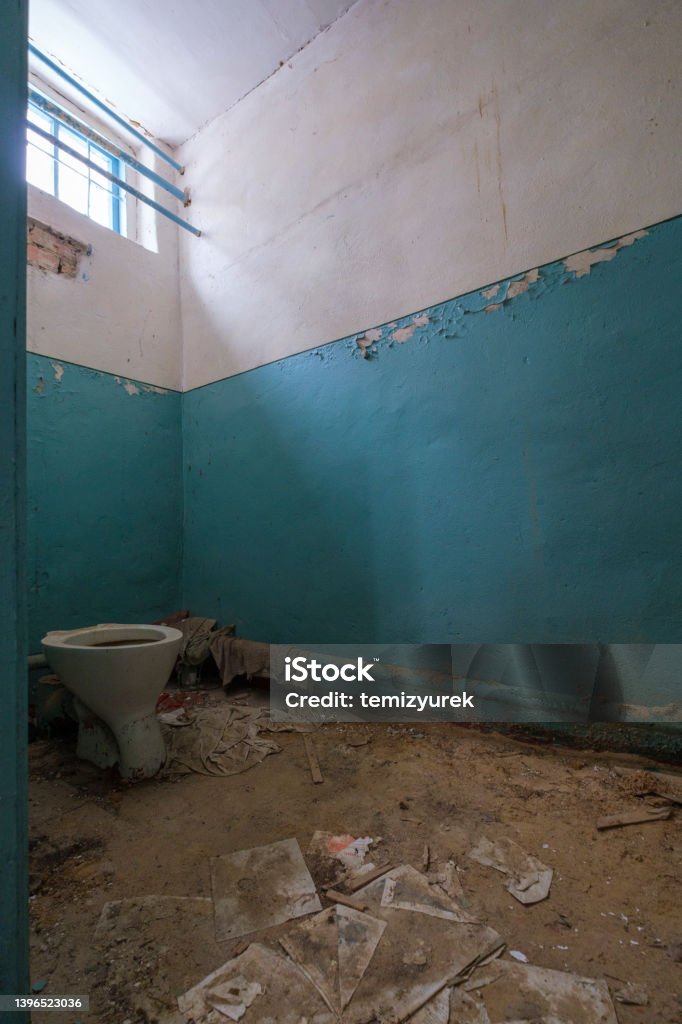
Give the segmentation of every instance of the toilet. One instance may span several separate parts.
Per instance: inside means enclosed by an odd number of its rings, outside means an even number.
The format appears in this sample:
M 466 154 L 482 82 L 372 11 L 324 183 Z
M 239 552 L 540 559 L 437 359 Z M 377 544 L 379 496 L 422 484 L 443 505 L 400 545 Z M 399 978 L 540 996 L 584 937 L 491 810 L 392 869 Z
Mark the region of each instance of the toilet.
M 140 624 L 102 624 L 76 630 L 50 632 L 41 640 L 46 659 L 67 690 L 72 693 L 79 722 L 77 755 L 102 767 L 117 765 L 121 777 L 127 779 L 147 778 L 156 774 L 165 761 L 165 745 L 156 715 L 156 703 L 170 676 L 183 641 L 183 633 L 171 627 Z

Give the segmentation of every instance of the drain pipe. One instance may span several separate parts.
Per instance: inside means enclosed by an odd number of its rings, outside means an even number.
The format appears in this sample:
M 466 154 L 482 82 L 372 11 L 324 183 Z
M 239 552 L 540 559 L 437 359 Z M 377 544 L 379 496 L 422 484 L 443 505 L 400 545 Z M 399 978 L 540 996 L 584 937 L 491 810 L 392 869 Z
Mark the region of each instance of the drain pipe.
M 27 658 L 29 670 L 49 667 L 48 661 L 43 653 L 30 655 Z

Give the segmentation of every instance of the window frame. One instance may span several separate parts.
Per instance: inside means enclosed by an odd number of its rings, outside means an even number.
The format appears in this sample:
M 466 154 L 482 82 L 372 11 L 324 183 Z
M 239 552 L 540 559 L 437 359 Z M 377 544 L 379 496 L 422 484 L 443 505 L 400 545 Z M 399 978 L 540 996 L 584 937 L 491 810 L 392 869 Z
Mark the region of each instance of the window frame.
M 27 145 L 33 145 L 51 158 L 53 163 L 52 188 L 49 192 L 38 185 L 32 186 L 40 189 L 100 226 L 123 237 L 130 237 L 127 230 L 130 223 L 130 211 L 129 194 L 119 186 L 105 179 L 107 186 L 109 217 L 110 223 L 103 223 L 91 215 L 91 193 L 93 188 L 103 187 L 96 179 L 96 171 L 84 165 L 80 168 L 73 167 L 63 158 L 68 155 L 53 141 L 51 145 L 47 140 L 35 133 L 31 140 L 30 119 L 31 112 L 38 117 L 49 126 L 44 128 L 54 140 L 58 139 L 68 145 L 69 138 L 78 140 L 88 148 L 82 155 L 96 163 L 99 156 L 107 162 L 103 169 L 122 180 L 126 180 L 126 163 L 98 145 L 86 136 L 61 121 L 28 99 L 27 104 L 27 124 L 26 133 Z M 60 168 L 78 172 L 87 180 L 87 213 L 76 207 L 60 194 Z M 100 126 L 88 119 L 87 113 L 81 110 L 74 111 L 54 97 L 42 81 L 34 81 L 30 76 L 29 85 L 52 102 L 64 107 L 67 112 L 73 113 L 96 131 L 101 131 Z M 28 165 L 26 179 L 29 184 L 34 184 L 28 179 Z

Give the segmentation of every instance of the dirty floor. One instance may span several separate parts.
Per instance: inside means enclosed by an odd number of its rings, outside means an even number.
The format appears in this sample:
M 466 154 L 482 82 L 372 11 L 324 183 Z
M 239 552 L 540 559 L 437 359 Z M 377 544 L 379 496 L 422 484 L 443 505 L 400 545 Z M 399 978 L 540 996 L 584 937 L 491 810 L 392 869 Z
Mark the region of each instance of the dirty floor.
M 646 800 L 617 769 L 655 765 L 632 758 L 527 745 L 517 740 L 450 726 L 357 725 L 319 726 L 312 735 L 324 781 L 314 785 L 301 732 L 274 734 L 282 749 L 245 773 L 221 778 L 190 775 L 175 781 L 152 780 L 129 786 L 75 757 L 75 738 L 35 741 L 30 750 L 32 981 L 45 995 L 90 994 L 91 1013 L 33 1013 L 34 1024 L 150 1024 L 177 1021 L 176 997 L 243 948 L 243 942 L 216 942 L 211 911 L 210 857 L 296 837 L 305 856 L 315 830 L 381 838 L 371 859 L 422 868 L 425 844 L 432 864 L 455 860 L 469 912 L 501 933 L 509 950 L 519 951 L 534 965 L 605 979 L 613 994 L 631 981 L 648 992 L 647 1007 L 616 1003 L 619 1024 L 682 1024 L 682 807 L 676 807 L 669 819 L 598 832 L 594 824 L 600 816 L 641 809 Z M 466 856 L 483 835 L 492 840 L 511 839 L 555 870 L 549 898 L 532 906 L 522 906 L 504 889 L 505 877 Z M 106 903 L 128 897 L 167 897 L 143 903 L 144 928 L 134 916 L 113 928 L 99 922 Z M 193 927 L 183 927 L 183 908 L 191 906 Z M 669 784 L 677 769 L 663 765 Z M 325 881 L 311 866 L 318 888 Z

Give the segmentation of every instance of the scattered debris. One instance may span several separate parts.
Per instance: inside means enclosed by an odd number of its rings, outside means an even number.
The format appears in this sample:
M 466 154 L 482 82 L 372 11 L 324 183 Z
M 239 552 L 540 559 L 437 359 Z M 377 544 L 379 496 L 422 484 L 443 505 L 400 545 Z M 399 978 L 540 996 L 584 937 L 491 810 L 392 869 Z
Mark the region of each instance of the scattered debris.
M 474 919 L 446 895 L 438 895 L 423 874 L 409 865 L 403 865 L 393 870 L 385 881 L 381 902 L 382 907 L 391 907 L 425 914 L 451 921 L 464 922 L 473 922 Z
M 682 806 L 682 790 L 680 786 L 682 778 L 668 773 L 657 773 L 649 771 L 628 769 L 617 766 L 614 770 L 621 780 L 621 787 L 623 791 L 631 795 L 642 796 L 653 795 Z
M 221 856 L 211 860 L 211 875 L 214 904 L 216 939 L 222 941 L 239 937 L 320 910 L 321 906 L 315 887 L 296 840 L 288 839 L 268 845 Z
M 338 1015 L 348 1006 L 370 963 L 386 927 L 386 922 L 346 906 L 336 906 L 302 923 L 279 940 L 280 944 L 315 986 L 331 1011 Z
M 281 748 L 272 740 L 260 735 L 269 728 L 267 709 L 250 708 L 230 703 L 222 703 L 211 707 L 188 709 L 183 715 L 160 721 L 167 752 L 167 761 L 160 775 L 175 776 L 192 772 L 207 775 L 224 776 L 243 772 L 253 767 L 269 755 L 280 752 Z
M 410 1019 L 409 1024 L 449 1024 L 450 1016 L 450 988 L 443 988 L 416 1013 Z
M 509 955 L 515 960 L 522 963 L 527 964 L 528 960 L 527 956 L 519 950 L 509 950 Z
M 430 850 L 428 844 L 425 844 L 423 849 L 422 862 L 422 867 L 425 872 L 428 871 L 430 863 Z
M 324 856 L 337 860 L 351 871 L 355 871 L 362 866 L 370 846 L 376 841 L 370 837 L 364 837 L 356 838 L 349 834 L 337 835 L 328 832 L 317 830 L 313 835 L 309 848 L 310 853 Z M 360 884 L 365 885 L 370 879 L 366 876 Z
M 633 982 L 629 982 L 613 994 L 616 1001 L 626 1005 L 647 1006 L 649 1002 L 649 998 L 648 993 L 644 987 Z
M 674 963 L 682 963 L 682 934 L 673 937 L 668 944 L 666 950 L 668 956 Z
M 322 775 L 312 739 L 308 734 L 302 734 L 313 783 L 318 784 L 323 783 L 324 780 Z
M 464 894 L 455 863 L 451 859 L 448 862 L 440 866 L 436 873 L 433 883 L 439 885 L 447 895 L 461 904 Z
M 333 1019 L 321 997 L 304 972 L 290 959 L 259 943 L 252 943 L 243 953 L 224 964 L 178 998 L 178 1006 L 189 1024 L 225 1024 L 225 1016 L 219 1007 L 221 1002 L 239 1016 L 227 1015 L 233 1020 L 244 1019 L 245 1024 L 254 1024 L 269 1020 L 284 1024 L 300 1024 L 304 1017 L 315 1024 L 332 1024 Z
M 599 830 L 604 830 L 638 824 L 669 819 L 672 810 L 668 807 L 660 808 L 644 808 L 640 810 L 605 816 L 598 819 L 595 827 Z
M 384 920 L 387 926 L 373 959 L 361 982 L 344 1018 L 350 1024 L 355 1024 L 376 1019 L 396 1024 L 420 1010 L 447 986 L 462 981 L 475 966 L 500 953 L 505 945 L 499 934 L 487 926 L 433 915 L 433 904 L 428 910 L 421 906 L 418 913 L 410 913 L 395 905 L 384 905 L 383 898 L 386 886 L 390 880 L 404 883 L 393 888 L 393 896 L 407 895 L 407 883 L 421 884 L 427 892 L 419 891 L 418 898 L 434 900 L 433 890 L 421 873 L 407 865 L 402 865 L 361 889 L 361 897 L 369 906 L 371 915 Z M 429 951 L 424 963 L 423 952 Z
M 502 1024 L 513 1021 L 517 1024 L 528 1024 L 529 1021 L 578 1024 L 618 1024 L 615 1012 L 606 983 L 602 980 L 588 979 L 571 974 L 497 959 L 492 965 L 475 971 L 470 980 L 465 982 L 462 987 L 453 989 L 451 1000 L 451 1019 L 466 1024 Z M 473 992 L 475 997 L 464 998 Z
M 362 912 L 367 910 L 367 906 L 349 896 L 332 889 L 328 889 L 325 894 L 330 901 L 356 910 Z
M 180 710 L 188 710 L 204 704 L 206 700 L 206 692 L 196 691 L 187 692 L 182 690 L 162 691 L 156 703 L 156 710 L 161 722 L 171 725 L 178 716 L 174 714 L 172 718 L 164 717 Z
M 495 869 L 509 876 L 509 880 L 506 886 L 508 892 L 520 902 L 527 905 L 541 901 L 548 897 L 553 875 L 553 870 L 525 852 L 520 846 L 506 838 L 493 842 L 483 836 L 478 843 L 469 853 L 469 857 L 481 864 Z
M 345 884 L 348 891 L 352 893 L 384 875 L 392 869 L 392 865 L 389 863 L 373 868 L 367 871 L 361 868 L 353 876 L 347 880 Z

